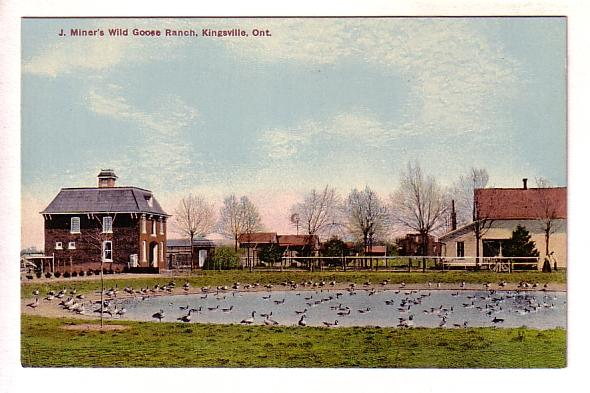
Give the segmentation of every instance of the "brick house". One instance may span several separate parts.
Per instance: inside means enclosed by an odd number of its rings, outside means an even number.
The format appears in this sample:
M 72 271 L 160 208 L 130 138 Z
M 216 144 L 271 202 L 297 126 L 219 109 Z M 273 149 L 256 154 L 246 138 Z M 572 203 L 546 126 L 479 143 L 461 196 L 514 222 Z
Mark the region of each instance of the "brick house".
M 422 256 L 422 244 L 421 235 L 417 233 L 412 233 L 410 234 L 406 234 L 406 236 L 401 238 L 397 238 L 395 242 L 398 248 L 398 254 L 401 256 Z M 436 241 L 434 237 L 429 235 L 427 240 L 426 251 L 426 256 L 441 256 L 441 243 Z
M 44 219 L 45 255 L 54 256 L 54 270 L 59 271 L 79 271 L 100 268 L 102 261 L 105 268 L 117 271 L 144 271 L 157 272 L 162 268 L 166 268 L 166 222 L 170 216 L 164 212 L 151 191 L 136 187 L 115 187 L 117 177 L 113 170 L 107 169 L 100 172 L 98 176 L 98 187 L 76 188 L 62 188 L 55 198 L 41 213 Z
M 529 231 L 539 253 L 539 266 L 547 255 L 545 238 L 544 221 L 549 218 L 552 226 L 549 241 L 549 253 L 557 263 L 557 267 L 562 268 L 566 267 L 567 253 L 567 238 L 566 233 L 567 221 L 567 191 L 566 187 L 540 188 L 527 188 L 527 180 L 523 178 L 523 188 L 494 188 L 476 189 L 474 193 L 477 209 L 476 213 L 481 222 L 485 222 L 479 246 L 480 256 L 486 258 L 503 256 L 502 249 L 506 241 L 511 238 L 512 232 L 518 224 L 524 227 Z M 455 258 L 472 258 L 476 256 L 476 240 L 474 230 L 474 224 L 470 223 L 451 231 L 440 237 L 440 241 L 444 243 L 443 256 Z

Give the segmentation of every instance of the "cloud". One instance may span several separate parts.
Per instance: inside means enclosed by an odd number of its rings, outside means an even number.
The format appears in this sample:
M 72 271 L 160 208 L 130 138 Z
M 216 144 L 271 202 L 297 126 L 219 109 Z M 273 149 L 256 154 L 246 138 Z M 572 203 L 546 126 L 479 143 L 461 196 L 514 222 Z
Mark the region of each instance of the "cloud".
M 91 88 L 85 99 L 91 112 L 117 120 L 131 123 L 132 127 L 141 131 L 141 137 L 129 150 L 127 155 L 116 158 L 115 162 L 105 163 L 112 167 L 125 168 L 127 177 L 156 188 L 165 188 L 173 178 L 175 182 L 186 183 L 192 180 L 190 169 L 199 164 L 195 159 L 194 154 L 188 141 L 187 130 L 199 121 L 199 111 L 176 96 L 171 95 L 159 98 L 158 105 L 159 109 L 155 111 L 142 110 L 131 103 L 123 96 L 121 87 L 112 83 L 102 88 Z
M 249 40 L 246 44 L 227 41 L 226 45 L 238 55 L 259 62 L 295 61 L 307 64 L 335 64 L 345 62 L 363 63 L 380 69 L 386 79 L 389 73 L 405 79 L 408 92 L 398 124 L 392 125 L 400 135 L 417 134 L 443 135 L 474 134 L 484 135 L 489 132 L 510 129 L 513 125 L 507 115 L 508 103 L 515 99 L 523 87 L 520 66 L 497 41 L 491 41 L 478 27 L 478 19 L 406 19 L 384 18 L 380 19 L 363 19 L 265 20 L 264 24 L 273 32 L 272 38 Z
M 296 155 L 302 147 L 320 140 L 329 140 L 333 141 L 344 140 L 349 143 L 377 146 L 385 139 L 390 140 L 399 135 L 396 129 L 379 121 L 374 115 L 366 111 L 362 112 L 346 113 L 337 114 L 324 121 L 307 121 L 289 128 L 275 128 L 262 131 L 259 140 L 261 146 L 269 158 L 280 159 L 286 158 Z
M 60 40 L 48 39 L 49 43 L 35 54 L 23 56 L 22 73 L 50 77 L 56 77 L 60 75 L 83 72 L 85 77 L 89 78 L 88 71 L 94 73 L 91 77 L 97 77 L 112 70 L 118 65 L 158 61 L 164 58 L 169 59 L 180 55 L 176 51 L 179 46 L 187 44 L 186 40 L 165 39 L 164 37 L 150 38 L 132 36 L 132 28 L 164 28 L 175 24 L 174 20 L 131 19 L 126 21 L 122 20 L 99 19 L 87 21 L 82 25 L 80 21 L 72 22 L 76 24 L 68 25 L 68 21 L 64 20 L 63 30 L 67 32 L 72 28 L 82 27 L 86 30 L 100 29 L 106 32 L 104 36 L 66 37 L 54 37 Z M 129 36 L 111 36 L 107 34 L 108 28 L 129 29 Z

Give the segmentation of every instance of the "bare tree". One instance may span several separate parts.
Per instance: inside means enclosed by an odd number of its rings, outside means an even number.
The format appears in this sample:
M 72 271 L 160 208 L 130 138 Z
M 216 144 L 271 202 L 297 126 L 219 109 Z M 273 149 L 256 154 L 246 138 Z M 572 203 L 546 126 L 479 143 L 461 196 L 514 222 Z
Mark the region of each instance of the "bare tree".
M 537 215 L 537 219 L 542 225 L 545 238 L 545 255 L 549 257 L 549 249 L 550 237 L 556 230 L 560 228 L 559 215 L 559 210 L 558 201 L 550 196 L 545 190 L 551 187 L 551 185 L 547 179 L 541 178 L 537 178 L 536 181 L 537 189 L 533 191 L 537 193 L 535 200 Z
M 432 176 L 425 177 L 418 162 L 408 162 L 407 171 L 402 174 L 399 189 L 391 196 L 393 221 L 405 227 L 418 232 L 421 238 L 421 247 L 423 256 L 427 255 L 427 250 L 428 240 L 430 235 L 443 227 L 445 223 L 444 219 L 447 211 L 447 195 L 443 189 Z M 423 272 L 426 268 L 426 262 L 423 258 Z
M 486 169 L 471 168 L 470 172 L 466 176 L 461 176 L 455 187 L 455 195 L 457 198 L 457 221 L 462 224 L 466 224 L 471 223 L 476 242 L 476 268 L 479 267 L 479 261 L 481 252 L 480 247 L 481 240 L 491 227 L 494 221 L 490 215 L 491 209 L 482 204 L 489 204 L 490 200 L 480 200 L 477 196 L 476 190 L 485 188 L 489 180 L 489 176 Z
M 340 200 L 335 189 L 326 185 L 322 191 L 314 189 L 305 196 L 303 201 L 294 205 L 291 209 L 291 221 L 298 229 L 301 224 L 303 230 L 309 235 L 320 235 L 326 232 L 338 219 Z
M 387 209 L 376 193 L 366 185 L 365 189 L 360 191 L 355 188 L 349 194 L 345 204 L 345 209 L 348 220 L 348 226 L 350 233 L 363 240 L 364 252 L 371 251 L 375 239 L 383 234 L 386 227 L 388 216 Z
M 194 260 L 193 241 L 196 236 L 205 236 L 213 230 L 216 220 L 213 205 L 209 203 L 202 197 L 190 194 L 182 198 L 178 206 L 175 211 L 174 224 L 181 233 L 190 239 L 191 271 L 194 267 Z
M 459 180 L 455 183 L 453 192 L 456 203 L 457 223 L 460 225 L 464 225 L 476 220 L 476 209 L 474 197 L 474 190 L 484 188 L 487 186 L 489 180 L 489 176 L 486 169 L 480 169 L 472 167 L 468 174 L 460 176 Z
M 220 232 L 225 236 L 234 240 L 235 244 L 235 252 L 238 248 L 238 239 L 240 235 L 252 233 L 261 229 L 261 219 L 257 208 L 245 195 L 239 199 L 233 194 L 224 199 L 224 203 L 220 211 L 220 218 L 218 224 Z
M 100 304 L 101 302 L 100 311 L 100 316 L 101 328 L 103 328 L 104 310 L 104 301 L 103 297 L 104 293 L 104 275 L 105 247 L 105 242 L 113 240 L 112 231 L 112 227 L 118 214 L 114 213 L 115 214 L 97 215 L 92 214 L 91 218 L 96 221 L 96 225 L 84 230 L 84 235 L 81 242 L 84 245 L 98 252 L 100 256 L 100 269 L 101 289 Z M 105 222 L 104 217 L 112 217 L 111 224 L 111 228 L 104 228 Z M 112 262 L 111 264 L 111 270 L 112 268 Z M 111 255 L 111 261 L 112 259 L 112 254 Z

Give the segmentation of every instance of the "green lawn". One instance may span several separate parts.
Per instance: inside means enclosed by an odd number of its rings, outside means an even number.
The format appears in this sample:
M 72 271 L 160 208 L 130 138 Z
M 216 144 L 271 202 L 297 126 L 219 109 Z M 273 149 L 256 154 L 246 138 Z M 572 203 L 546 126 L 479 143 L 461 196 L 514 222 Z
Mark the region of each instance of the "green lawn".
M 22 315 L 21 349 L 22 363 L 24 367 L 306 367 L 451 368 L 560 368 L 566 366 L 566 331 L 562 329 L 545 330 L 477 328 L 467 329 L 449 329 L 341 328 L 337 329 L 193 324 L 120 321 L 115 323 L 129 325 L 128 331 L 88 332 L 65 330 L 59 327 L 67 323 L 83 323 L 88 321 L 65 320 Z
M 151 287 L 158 283 L 163 285 L 174 279 L 179 286 L 187 281 L 194 287 L 206 286 L 231 285 L 235 282 L 246 283 L 253 283 L 258 282 L 262 285 L 270 283 L 277 285 L 285 281 L 293 280 L 298 283 L 309 280 L 318 281 L 322 280 L 329 281 L 334 279 L 338 282 L 353 282 L 359 284 L 369 281 L 376 285 L 385 279 L 389 279 L 391 283 L 425 283 L 429 282 L 456 283 L 463 281 L 470 283 L 498 282 L 502 280 L 509 282 L 517 282 L 521 281 L 545 283 L 566 283 L 566 272 L 543 273 L 538 271 L 528 272 L 507 273 L 452 271 L 443 272 L 411 273 L 375 272 L 366 271 L 358 272 L 311 272 L 299 271 L 269 272 L 232 270 L 219 272 L 213 271 L 202 271 L 189 276 L 170 277 L 172 276 L 135 277 L 123 274 L 113 275 L 105 275 L 105 289 L 117 285 L 119 289 L 129 286 L 136 288 Z M 51 289 L 58 290 L 65 286 L 69 288 L 76 287 L 79 292 L 97 291 L 100 287 L 100 279 L 96 277 L 92 280 L 77 280 L 73 278 L 57 281 L 34 282 L 23 281 L 21 287 L 21 296 L 30 298 L 32 289 L 37 288 L 44 293 Z

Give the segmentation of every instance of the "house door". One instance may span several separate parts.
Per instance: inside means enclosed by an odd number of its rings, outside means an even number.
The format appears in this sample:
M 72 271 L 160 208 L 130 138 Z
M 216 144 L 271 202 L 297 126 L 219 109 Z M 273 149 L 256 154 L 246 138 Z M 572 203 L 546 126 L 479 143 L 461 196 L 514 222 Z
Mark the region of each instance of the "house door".
M 205 261 L 207 257 L 207 250 L 199 250 L 198 255 L 198 262 L 199 268 L 202 268 L 204 265 Z
M 150 266 L 155 267 L 159 266 L 158 265 L 158 254 L 159 256 L 158 250 L 158 246 L 157 242 L 152 242 L 151 244 L 150 242 L 149 256 Z

